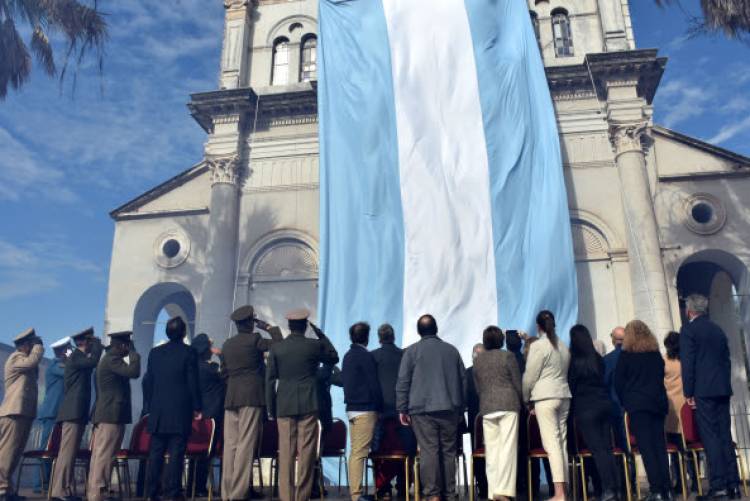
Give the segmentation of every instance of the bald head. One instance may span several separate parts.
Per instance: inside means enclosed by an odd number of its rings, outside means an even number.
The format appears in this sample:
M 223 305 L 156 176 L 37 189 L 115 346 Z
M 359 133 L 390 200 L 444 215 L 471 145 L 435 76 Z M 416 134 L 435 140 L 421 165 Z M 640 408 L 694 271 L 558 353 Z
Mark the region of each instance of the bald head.
M 611 339 L 614 346 L 621 346 L 623 342 L 625 335 L 625 331 L 624 327 L 619 326 L 614 328 L 611 334 Z
M 417 328 L 418 332 L 421 337 L 431 335 L 435 335 L 438 333 L 438 329 L 436 321 L 431 315 L 427 314 L 420 317 L 417 323 Z

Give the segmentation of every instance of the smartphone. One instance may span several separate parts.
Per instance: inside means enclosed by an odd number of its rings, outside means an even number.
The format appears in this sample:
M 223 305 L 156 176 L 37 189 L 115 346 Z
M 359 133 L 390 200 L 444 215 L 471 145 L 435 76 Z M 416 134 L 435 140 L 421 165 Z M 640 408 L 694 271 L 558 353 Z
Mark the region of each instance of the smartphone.
M 505 331 L 506 335 L 507 336 L 514 335 L 518 336 L 519 333 L 518 330 L 511 330 L 509 329 Z

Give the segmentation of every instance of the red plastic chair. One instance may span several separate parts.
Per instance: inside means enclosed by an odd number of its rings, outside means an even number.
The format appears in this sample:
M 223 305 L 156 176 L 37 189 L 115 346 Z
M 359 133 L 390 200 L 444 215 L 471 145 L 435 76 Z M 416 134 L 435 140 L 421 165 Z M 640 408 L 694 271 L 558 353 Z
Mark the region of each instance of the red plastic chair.
M 24 468 L 35 466 L 39 467 L 40 478 L 43 480 L 40 485 L 44 485 L 44 470 L 43 465 L 54 461 L 58 454 L 61 442 L 62 430 L 62 423 L 56 423 L 53 428 L 48 437 L 47 442 L 42 448 L 24 452 L 18 468 L 16 486 L 20 486 L 21 475 Z
M 128 448 L 117 451 L 115 458 L 115 470 L 118 476 L 118 484 L 121 484 L 122 479 L 125 479 L 126 490 L 129 498 L 132 498 L 129 461 L 134 460 L 147 461 L 150 446 L 151 438 L 147 428 L 148 422 L 148 415 L 141 418 L 133 427 Z
M 690 453 L 694 464 L 696 475 L 699 479 L 699 454 L 706 452 L 699 433 L 699 429 L 695 420 L 695 411 L 689 404 L 684 403 L 680 410 L 679 417 L 680 433 L 684 449 L 686 453 Z M 742 455 L 737 448 L 736 443 L 733 443 L 736 456 L 739 462 L 744 494 L 748 497 L 748 490 L 744 460 Z M 700 481 L 698 481 L 698 492 L 699 496 L 703 494 L 702 486 Z
M 383 434 L 379 450 L 368 455 L 373 472 L 373 477 L 377 477 L 377 469 L 379 464 L 385 461 L 396 461 L 403 462 L 405 475 L 406 491 L 406 501 L 410 500 L 409 486 L 411 481 L 409 472 L 410 468 L 411 457 L 408 451 L 401 446 L 401 441 L 397 433 L 399 422 L 397 418 L 388 418 L 381 423 Z M 378 499 L 376 489 L 375 498 Z M 322 481 L 322 471 L 321 473 L 321 483 Z
M 185 458 L 188 468 L 193 470 L 191 493 L 191 499 L 195 500 L 196 488 L 196 476 L 195 472 L 198 460 L 211 458 L 213 453 L 216 425 L 213 418 L 204 418 L 199 420 L 193 420 L 192 425 L 191 434 L 186 445 Z M 212 480 L 213 475 L 209 475 L 207 488 L 209 501 L 211 501 L 213 489 Z

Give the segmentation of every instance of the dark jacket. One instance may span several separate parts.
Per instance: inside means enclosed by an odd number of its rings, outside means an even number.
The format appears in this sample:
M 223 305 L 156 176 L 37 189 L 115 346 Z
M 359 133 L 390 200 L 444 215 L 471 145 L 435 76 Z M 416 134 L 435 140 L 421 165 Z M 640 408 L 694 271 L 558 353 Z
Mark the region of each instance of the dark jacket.
M 731 378 L 731 360 L 727 337 L 721 328 L 705 316 L 701 315 L 683 326 L 680 333 L 680 356 L 682 374 L 683 392 L 686 397 L 697 397 L 701 398 L 724 397 L 732 395 Z
M 330 430 L 333 422 L 332 401 L 330 390 L 332 386 L 343 387 L 343 383 L 340 370 L 335 365 L 329 364 L 322 364 L 318 369 L 316 374 L 318 398 L 318 413 L 322 428 L 324 433 Z
M 92 373 L 100 360 L 103 350 L 101 342 L 97 339 L 93 344 L 90 353 L 86 354 L 77 348 L 66 360 L 64 374 L 64 397 L 58 411 L 57 421 L 75 421 L 83 423 L 87 423 L 89 419 L 91 408 Z
M 178 434 L 186 437 L 190 435 L 193 413 L 202 411 L 202 404 L 198 379 L 198 365 L 196 352 L 181 340 L 176 340 L 154 348 L 149 352 L 146 377 L 144 383 L 144 398 L 149 404 L 149 412 L 148 429 L 149 433 Z
M 514 355 L 506 351 L 497 349 L 483 352 L 478 354 L 474 361 L 473 376 L 480 402 L 480 414 L 484 415 L 500 411 L 520 412 L 523 399 L 520 371 Z
M 344 397 L 346 405 L 346 411 L 379 411 L 382 407 L 382 396 L 375 359 L 366 347 L 356 344 L 352 344 L 349 351 L 344 355 L 342 366 L 342 375 L 344 386 Z
M 318 412 L 317 371 L 320 364 L 337 364 L 338 354 L 328 338 L 319 332 L 319 339 L 306 338 L 303 332 L 293 332 L 286 338 L 270 348 L 266 378 L 266 396 L 268 411 L 271 416 L 282 417 L 300 416 Z M 279 385 L 275 388 L 277 380 Z
M 596 353 L 596 370 L 592 373 L 584 367 L 574 358 L 571 361 L 568 373 L 568 382 L 572 397 L 572 402 L 573 410 L 576 415 L 582 415 L 589 411 L 593 411 L 606 408 L 608 412 L 611 407 L 611 403 L 608 390 L 605 385 L 604 380 L 604 359 Z
M 475 430 L 476 419 L 480 414 L 480 398 L 476 386 L 474 376 L 474 370 L 473 366 L 466 369 L 466 380 L 467 390 L 466 394 L 467 406 L 467 413 L 468 421 L 467 425 L 470 433 L 473 437 Z
M 49 365 L 45 372 L 45 394 L 44 399 L 38 410 L 37 419 L 52 420 L 56 419 L 64 393 L 64 363 L 58 359 L 54 359 Z
M 405 350 L 400 367 L 396 389 L 397 409 L 400 413 L 411 414 L 419 414 L 446 411 L 452 411 L 463 414 L 466 406 L 466 371 L 460 355 L 456 348 L 433 335 L 421 337 L 420 341 L 410 346 Z
M 668 409 L 667 397 L 664 382 L 664 360 L 658 351 L 637 353 L 622 351 L 615 371 L 614 382 L 618 397 L 624 408 L 628 413 L 641 412 L 648 412 L 666 416 Z
M 264 364 L 263 353 L 269 350 L 271 345 L 282 340 L 283 336 L 278 327 L 274 327 L 269 330 L 272 339 L 263 338 L 258 332 L 242 331 L 225 342 L 222 349 L 222 372 L 227 379 L 227 387 L 224 405 L 226 409 L 237 409 L 241 407 L 261 407 L 265 405 L 264 384 Z
M 220 373 L 220 369 L 218 364 L 207 360 L 200 360 L 198 368 L 199 372 L 199 384 L 202 402 L 203 415 L 207 418 L 213 418 L 214 420 L 221 421 L 223 417 L 225 405 L 225 395 L 226 387 L 224 379 Z
M 603 357 L 604 367 L 604 382 L 607 389 L 610 400 L 613 404 L 613 409 L 617 410 L 618 414 L 622 414 L 620 401 L 615 388 L 614 377 L 615 372 L 622 350 L 621 345 L 616 345 L 613 351 L 610 352 Z
M 378 378 L 382 394 L 382 417 L 396 417 L 396 390 L 395 392 L 399 369 L 403 354 L 403 350 L 392 343 L 384 343 L 377 350 L 372 351 L 377 367 Z
M 96 384 L 97 396 L 93 414 L 93 423 L 128 424 L 132 422 L 131 391 L 130 380 L 140 377 L 141 363 L 140 355 L 132 351 L 129 356 L 129 363 L 124 362 L 124 357 L 114 355 L 108 352 L 100 360 L 96 373 Z

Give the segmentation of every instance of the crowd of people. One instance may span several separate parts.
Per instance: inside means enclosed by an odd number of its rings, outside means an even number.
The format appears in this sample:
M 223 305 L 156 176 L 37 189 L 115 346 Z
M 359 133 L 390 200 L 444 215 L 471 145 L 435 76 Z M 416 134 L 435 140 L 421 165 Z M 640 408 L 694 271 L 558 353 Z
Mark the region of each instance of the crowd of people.
M 701 295 L 687 297 L 687 324 L 664 338 L 666 357 L 662 357 L 656 337 L 645 323 L 636 319 L 612 332 L 613 351 L 607 354 L 583 324 L 569 329 L 569 348 L 558 335 L 553 312 L 541 311 L 536 318 L 537 336 L 488 326 L 473 351 L 473 366 L 466 369 L 457 349 L 440 338 L 436 318 L 425 314 L 416 322 L 419 341 L 403 350 L 395 345 L 395 330 L 386 323 L 377 330 L 379 349 L 368 351 L 371 326 L 361 321 L 349 327 L 351 345 L 338 369 L 339 354 L 325 334 L 308 320 L 309 311 L 297 310 L 287 313 L 289 336 L 258 318 L 252 306 L 241 307 L 231 315 L 238 333 L 218 349 L 204 333 L 185 344 L 187 328 L 181 317 L 170 318 L 165 330 L 169 341 L 150 350 L 143 380 L 143 415 L 147 415 L 151 439 L 144 483 L 148 500 L 183 498 L 183 460 L 193 421 L 212 417 L 222 438 L 221 499 L 242 501 L 260 495 L 252 490 L 252 466 L 266 420 L 275 420 L 278 431 L 278 484 L 281 501 L 305 501 L 324 494 L 316 481 L 319 432 L 324 440 L 332 425 L 330 386 L 343 386 L 350 441 L 348 486 L 352 501 L 367 499 L 361 482 L 367 458 L 373 453 L 395 451 L 418 457 L 421 494 L 429 501 L 457 499 L 456 458 L 464 431 L 472 435 L 472 447 L 484 447 L 484 461 L 477 459 L 474 478 L 481 497 L 499 501 L 522 496 L 531 482 L 539 492 L 539 464 L 528 474 L 525 467 L 527 426 L 537 426 L 546 458 L 544 463 L 553 501 L 570 495 L 568 435 L 578 432 L 593 456 L 593 481 L 600 501 L 611 501 L 622 497 L 624 479 L 614 461 L 613 446 L 626 451 L 625 413 L 648 476 L 650 501 L 671 500 L 675 488 L 667 456 L 667 440 L 680 446 L 678 416 L 684 403 L 693 406 L 706 453 L 710 487 L 705 499 L 739 499 L 739 480 L 730 425 L 731 370 L 727 336 L 707 317 L 708 301 Z M 32 328 L 15 337 L 16 350 L 5 364 L 5 397 L 0 408 L 0 500 L 22 501 L 11 479 L 37 417 L 44 442 L 55 426 L 61 426 L 61 442 L 54 468 L 46 473 L 52 499 L 76 501 L 74 465 L 88 421 L 94 426 L 86 494 L 90 501 L 113 499 L 110 483 L 113 460 L 132 417 L 131 380 L 141 377 L 141 363 L 130 332 L 110 333 L 106 349 L 91 328 L 52 345 L 55 357 L 46 372 L 46 397 L 37 414 L 38 370 L 45 348 Z M 375 489 L 379 499 L 391 499 L 394 480 L 397 497 L 411 488 L 400 464 L 375 455 Z M 211 461 L 207 457 L 192 471 L 199 493 L 206 490 Z M 92 410 L 92 378 L 95 386 Z

